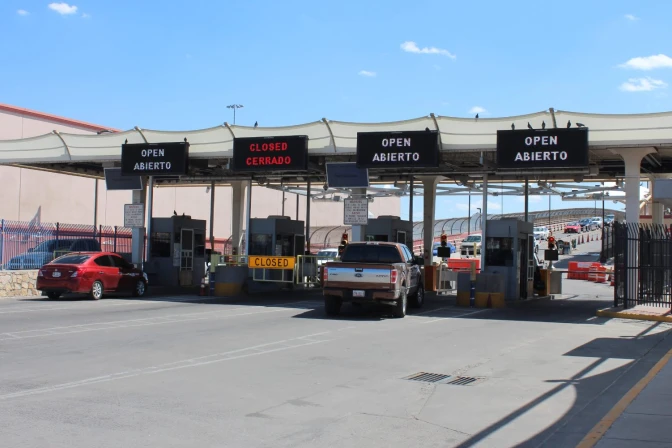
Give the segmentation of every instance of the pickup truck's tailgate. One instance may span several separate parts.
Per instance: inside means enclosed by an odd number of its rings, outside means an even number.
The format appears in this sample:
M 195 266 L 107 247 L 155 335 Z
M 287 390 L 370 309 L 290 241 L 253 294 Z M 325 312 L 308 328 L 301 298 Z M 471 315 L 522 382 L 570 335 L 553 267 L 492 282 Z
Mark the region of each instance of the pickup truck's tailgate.
M 351 288 L 374 289 L 389 287 L 391 280 L 391 270 L 390 265 L 358 265 L 354 264 L 350 265 L 342 263 L 327 264 L 328 273 L 325 287 L 340 288 Z

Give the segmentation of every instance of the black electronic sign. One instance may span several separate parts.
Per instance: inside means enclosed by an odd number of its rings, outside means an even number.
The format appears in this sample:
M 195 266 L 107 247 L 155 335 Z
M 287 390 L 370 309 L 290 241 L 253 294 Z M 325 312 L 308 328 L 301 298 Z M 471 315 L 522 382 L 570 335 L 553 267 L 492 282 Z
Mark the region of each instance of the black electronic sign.
M 122 144 L 121 165 L 121 174 L 125 176 L 136 176 L 140 175 L 157 176 L 168 176 L 183 175 L 187 174 L 188 168 L 189 143 L 185 142 L 173 142 L 169 143 L 153 143 L 131 144 Z
M 439 146 L 439 136 L 437 131 L 421 131 L 379 132 L 357 132 L 357 153 L 356 160 L 358 168 L 435 168 L 439 166 L 440 159 Z
M 333 162 L 331 163 L 326 163 L 327 185 L 331 188 L 365 188 L 369 187 L 368 169 L 358 168 L 354 162 Z
M 121 173 L 121 168 L 104 168 L 104 175 L 106 184 L 106 188 L 108 191 L 123 190 L 142 190 L 143 188 L 142 176 L 123 176 Z
M 308 167 L 308 136 L 284 136 L 282 137 L 256 137 L 234 138 L 233 155 L 231 166 L 232 171 L 260 172 L 277 171 L 306 171 Z
M 530 169 L 585 168 L 589 165 L 588 140 L 588 130 L 584 128 L 554 128 L 543 130 L 503 130 L 497 131 L 497 167 L 505 169 Z

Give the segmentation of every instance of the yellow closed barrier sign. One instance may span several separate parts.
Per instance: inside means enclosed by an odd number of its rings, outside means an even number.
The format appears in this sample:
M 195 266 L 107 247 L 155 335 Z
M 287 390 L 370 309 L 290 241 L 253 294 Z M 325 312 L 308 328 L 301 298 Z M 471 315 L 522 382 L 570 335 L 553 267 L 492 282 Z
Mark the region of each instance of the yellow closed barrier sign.
M 248 267 L 254 269 L 272 269 L 289 270 L 294 269 L 296 260 L 294 257 L 282 256 L 248 256 Z

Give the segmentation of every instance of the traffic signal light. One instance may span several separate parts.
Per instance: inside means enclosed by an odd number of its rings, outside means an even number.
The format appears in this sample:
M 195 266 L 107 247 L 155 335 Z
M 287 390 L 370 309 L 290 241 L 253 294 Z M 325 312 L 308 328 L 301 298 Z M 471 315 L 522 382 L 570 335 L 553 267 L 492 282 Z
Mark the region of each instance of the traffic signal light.
M 341 242 L 338 248 L 338 252 L 339 256 L 341 256 L 345 248 L 348 243 L 348 235 L 347 233 L 343 233 L 342 235 Z
M 447 235 L 444 233 L 442 233 L 440 239 L 441 248 L 442 247 L 447 247 Z
M 548 238 L 548 249 L 550 250 L 554 250 L 555 248 L 555 242 L 556 244 L 555 238 L 551 236 L 551 237 Z

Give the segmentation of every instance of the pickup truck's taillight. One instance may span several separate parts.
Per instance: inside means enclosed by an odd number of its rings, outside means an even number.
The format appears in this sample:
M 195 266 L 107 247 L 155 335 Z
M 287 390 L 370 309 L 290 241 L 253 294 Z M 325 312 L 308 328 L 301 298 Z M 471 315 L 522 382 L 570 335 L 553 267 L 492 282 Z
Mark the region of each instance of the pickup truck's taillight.
M 327 267 L 323 267 L 322 269 L 323 273 L 323 282 L 326 282 L 328 279 L 328 269 Z
M 390 273 L 390 283 L 392 284 L 396 284 L 397 280 L 398 272 L 396 269 L 392 269 Z

